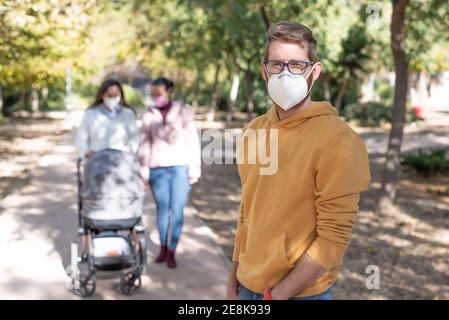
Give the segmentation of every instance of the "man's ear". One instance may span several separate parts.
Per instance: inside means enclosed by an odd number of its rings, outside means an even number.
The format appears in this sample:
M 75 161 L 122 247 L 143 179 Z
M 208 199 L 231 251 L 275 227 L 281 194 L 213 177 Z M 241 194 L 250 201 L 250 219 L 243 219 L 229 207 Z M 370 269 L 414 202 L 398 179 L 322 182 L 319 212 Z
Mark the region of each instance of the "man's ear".
M 261 62 L 261 69 L 262 77 L 266 83 L 267 81 L 268 83 L 268 78 L 266 70 L 266 68 L 263 62 Z
M 316 62 L 314 65 L 314 70 L 313 68 L 312 75 L 313 81 L 316 81 L 318 79 L 322 69 L 322 64 L 320 62 Z

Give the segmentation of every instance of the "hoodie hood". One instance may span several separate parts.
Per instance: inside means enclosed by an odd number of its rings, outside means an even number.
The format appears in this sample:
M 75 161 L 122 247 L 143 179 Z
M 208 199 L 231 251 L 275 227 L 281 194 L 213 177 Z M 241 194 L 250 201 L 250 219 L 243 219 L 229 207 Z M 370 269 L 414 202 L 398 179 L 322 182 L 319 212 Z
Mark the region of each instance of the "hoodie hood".
M 310 107 L 303 111 L 301 111 L 287 118 L 280 120 L 278 115 L 277 106 L 273 105 L 266 113 L 268 119 L 272 122 L 274 127 L 283 127 L 288 128 L 297 126 L 306 120 L 313 117 L 321 116 L 325 115 L 338 116 L 337 110 L 332 105 L 325 101 L 318 102 L 312 101 Z

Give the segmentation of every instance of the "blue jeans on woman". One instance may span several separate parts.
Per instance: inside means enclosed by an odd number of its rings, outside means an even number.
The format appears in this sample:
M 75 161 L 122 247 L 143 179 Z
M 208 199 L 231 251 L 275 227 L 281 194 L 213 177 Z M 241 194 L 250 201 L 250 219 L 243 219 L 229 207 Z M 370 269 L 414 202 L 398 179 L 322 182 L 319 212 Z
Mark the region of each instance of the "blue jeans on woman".
M 157 225 L 159 233 L 161 245 L 167 245 L 170 249 L 175 250 L 179 241 L 182 231 L 184 215 L 184 208 L 187 202 L 191 187 L 189 181 L 189 174 L 188 165 L 177 166 L 150 168 L 150 177 L 149 181 L 153 196 L 156 203 L 157 211 Z M 169 216 L 171 212 L 170 239 L 168 239 L 169 229 Z
M 238 290 L 238 292 L 240 300 L 263 300 L 263 295 L 258 293 L 253 292 L 245 287 L 244 286 L 240 286 Z M 324 292 L 317 295 L 304 297 L 295 297 L 288 299 L 291 300 L 333 300 L 333 296 L 332 287 L 331 287 L 325 291 Z

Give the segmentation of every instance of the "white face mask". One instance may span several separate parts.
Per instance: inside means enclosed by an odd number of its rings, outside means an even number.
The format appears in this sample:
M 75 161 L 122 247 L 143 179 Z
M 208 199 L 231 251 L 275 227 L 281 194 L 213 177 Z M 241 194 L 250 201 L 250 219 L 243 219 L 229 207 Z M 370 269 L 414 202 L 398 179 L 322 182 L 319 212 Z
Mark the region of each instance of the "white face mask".
M 112 110 L 114 110 L 118 109 L 120 101 L 120 97 L 118 96 L 110 98 L 104 98 L 103 100 L 105 105 Z
M 283 109 L 287 111 L 302 101 L 308 94 L 310 90 L 308 87 L 307 79 L 313 71 L 315 64 L 306 77 L 299 75 L 295 75 L 291 73 L 286 69 L 282 72 L 278 74 L 269 75 L 268 86 L 268 92 L 270 97 L 273 101 L 275 103 Z

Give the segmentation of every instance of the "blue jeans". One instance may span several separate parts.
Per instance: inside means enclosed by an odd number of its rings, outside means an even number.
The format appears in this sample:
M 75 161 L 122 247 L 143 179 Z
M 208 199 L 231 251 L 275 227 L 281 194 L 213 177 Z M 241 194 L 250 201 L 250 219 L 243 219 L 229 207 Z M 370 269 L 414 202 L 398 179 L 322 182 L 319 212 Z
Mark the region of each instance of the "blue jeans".
M 189 183 L 188 169 L 188 165 L 151 168 L 149 181 L 153 197 L 156 203 L 157 213 L 157 225 L 159 233 L 161 245 L 166 245 L 173 250 L 177 247 L 182 231 L 184 216 L 184 208 L 187 202 L 191 187 Z M 169 216 L 171 212 L 171 223 L 169 223 Z M 169 231 L 170 226 L 170 239 L 168 239 Z
M 258 293 L 253 292 L 245 287 L 244 286 L 240 286 L 238 290 L 240 300 L 261 300 L 263 299 L 263 295 Z M 289 299 L 292 300 L 333 300 L 333 296 L 332 287 L 322 293 L 317 295 L 304 297 L 296 297 Z

